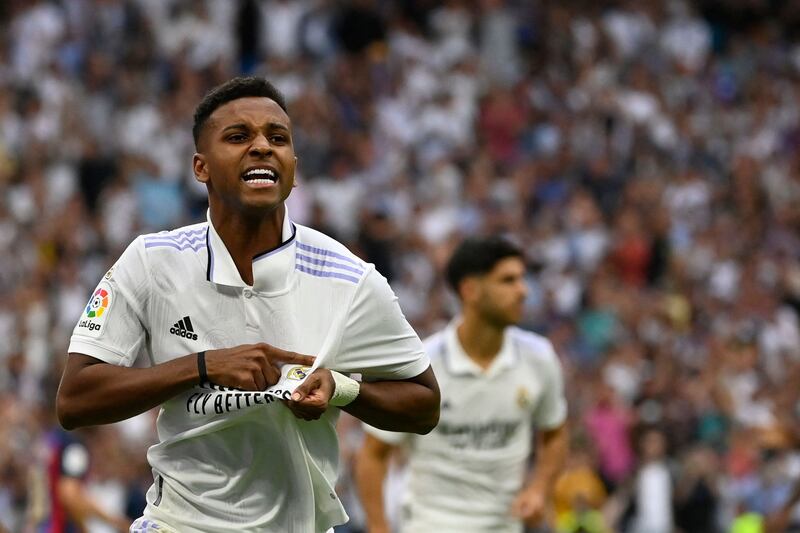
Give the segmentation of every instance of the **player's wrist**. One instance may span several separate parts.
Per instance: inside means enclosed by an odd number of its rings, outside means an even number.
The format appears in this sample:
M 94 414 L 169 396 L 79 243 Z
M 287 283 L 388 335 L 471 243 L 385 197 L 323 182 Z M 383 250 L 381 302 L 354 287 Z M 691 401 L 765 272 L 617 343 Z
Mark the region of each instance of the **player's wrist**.
M 536 477 L 525 487 L 524 491 L 529 494 L 534 494 L 539 496 L 544 499 L 548 499 L 551 492 L 550 488 L 555 482 L 550 482 L 544 478 Z
M 205 358 L 206 351 L 197 352 L 196 365 L 197 363 L 198 377 L 199 385 L 203 385 L 209 382 Z
M 360 392 L 360 383 L 353 379 L 338 372 L 332 370 L 330 371 L 334 384 L 334 390 L 328 404 L 332 406 L 343 407 L 353 402 L 358 396 Z

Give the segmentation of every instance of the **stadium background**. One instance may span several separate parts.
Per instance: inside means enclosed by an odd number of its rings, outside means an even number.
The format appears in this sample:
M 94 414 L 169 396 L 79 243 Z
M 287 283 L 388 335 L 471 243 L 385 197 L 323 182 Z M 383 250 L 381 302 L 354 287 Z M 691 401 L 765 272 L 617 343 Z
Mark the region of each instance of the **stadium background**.
M 292 217 L 344 241 L 389 278 L 408 318 L 423 337 L 445 324 L 456 308 L 438 273 L 453 244 L 463 235 L 504 231 L 523 245 L 531 268 L 526 326 L 551 337 L 565 365 L 573 443 L 568 473 L 555 488 L 559 512 L 579 505 L 602 510 L 614 530 L 647 533 L 729 531 L 739 516 L 774 518 L 786 504 L 800 475 L 798 448 L 800 405 L 800 151 L 800 3 L 779 0 L 625 1 L 468 0 L 352 1 L 7 0 L 0 3 L 0 348 L 0 525 L 21 532 L 42 509 L 39 441 L 53 422 L 53 398 L 71 331 L 96 282 L 135 235 L 198 221 L 204 217 L 205 192 L 190 175 L 192 109 L 208 88 L 239 73 L 264 74 L 288 95 L 301 175 L 289 203 Z M 109 508 L 120 509 L 151 482 L 143 451 L 155 437 L 152 412 L 118 425 L 93 430 L 89 442 L 94 461 L 88 487 Z M 357 532 L 361 519 L 348 468 L 361 434 L 357 423 L 342 420 L 343 490 Z

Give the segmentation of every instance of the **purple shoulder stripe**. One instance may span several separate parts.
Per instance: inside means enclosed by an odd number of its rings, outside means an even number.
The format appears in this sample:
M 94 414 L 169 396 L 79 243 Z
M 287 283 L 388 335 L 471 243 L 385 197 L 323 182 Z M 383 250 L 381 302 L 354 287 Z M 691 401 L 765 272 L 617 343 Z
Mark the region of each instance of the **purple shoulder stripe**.
M 167 231 L 144 236 L 145 248 L 164 247 L 169 247 L 174 248 L 180 251 L 190 249 L 196 252 L 207 247 L 206 235 L 208 231 L 208 227 L 192 230 L 167 232 Z
M 364 273 L 363 269 L 352 266 L 325 259 L 317 259 L 297 252 L 295 258 L 309 264 L 314 265 L 320 268 L 333 268 L 354 273 L 360 276 Z
M 173 242 L 177 244 L 196 244 L 205 241 L 205 235 L 190 238 L 186 237 L 179 237 L 181 238 L 173 237 L 163 236 L 145 237 L 145 243 L 158 241 L 161 242 Z
M 190 230 L 179 230 L 163 231 L 156 234 L 153 236 L 162 236 L 177 237 L 199 235 L 204 235 L 208 230 L 207 226 L 201 228 Z
M 333 251 L 321 248 L 315 247 L 302 243 L 298 241 L 297 245 L 299 249 L 319 255 L 333 257 L 350 263 L 358 267 L 362 267 L 362 265 L 357 261 L 351 258 Z
M 299 271 L 313 276 L 325 278 L 332 278 L 344 280 L 356 284 L 359 282 L 359 278 L 345 274 L 336 272 L 318 270 L 304 266 L 300 264 L 296 264 L 295 269 Z
M 145 241 L 145 248 L 166 247 L 170 247 L 182 251 L 188 249 L 190 249 L 196 252 L 207 247 L 206 242 L 188 243 L 178 243 L 167 240 L 157 240 L 153 241 Z

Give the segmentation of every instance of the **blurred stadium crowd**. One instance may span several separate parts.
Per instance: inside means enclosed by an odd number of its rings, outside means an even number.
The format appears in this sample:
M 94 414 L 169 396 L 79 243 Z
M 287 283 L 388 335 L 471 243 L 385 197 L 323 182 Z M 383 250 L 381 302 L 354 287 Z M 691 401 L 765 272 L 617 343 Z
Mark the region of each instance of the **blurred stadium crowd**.
M 301 175 L 289 202 L 291 217 L 339 238 L 388 277 L 409 320 L 423 337 L 446 324 L 456 308 L 439 272 L 453 245 L 464 235 L 504 232 L 523 244 L 531 269 L 526 326 L 552 338 L 566 368 L 573 444 L 568 468 L 556 486 L 553 532 L 705 533 L 786 529 L 800 472 L 800 73 L 800 10 L 797 3 L 760 0 L 645 1 L 365 0 L 164 1 L 160 0 L 10 0 L 0 3 L 0 456 L 0 525 L 22 532 L 45 510 L 39 442 L 55 423 L 52 403 L 71 331 L 97 281 L 135 235 L 199 221 L 205 216 L 205 191 L 191 176 L 191 113 L 205 90 L 239 73 L 266 75 L 288 96 Z M 110 509 L 135 508 L 151 479 L 143 453 L 154 438 L 153 412 L 85 435 L 94 460 L 87 486 Z M 361 436 L 354 419 L 342 419 L 342 453 L 348 466 Z M 340 489 L 350 495 L 351 531 L 359 531 L 361 517 L 347 468 Z

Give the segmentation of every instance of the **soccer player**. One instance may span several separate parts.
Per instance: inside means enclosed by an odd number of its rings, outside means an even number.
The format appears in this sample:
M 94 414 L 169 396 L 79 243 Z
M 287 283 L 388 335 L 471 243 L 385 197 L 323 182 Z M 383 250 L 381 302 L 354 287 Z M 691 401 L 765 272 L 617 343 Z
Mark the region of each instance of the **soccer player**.
M 120 531 L 128 531 L 126 519 L 105 511 L 88 493 L 83 484 L 90 467 L 90 453 L 79 436 L 66 432 L 59 428 L 54 428 L 46 434 L 43 449 L 45 464 L 47 515 L 35 529 L 41 533 L 75 533 L 86 530 L 89 519 L 98 519 Z
M 385 516 L 382 488 L 392 451 L 400 445 L 407 447 L 409 473 L 405 506 L 401 513 L 402 532 L 522 532 L 523 524 L 536 525 L 542 518 L 555 479 L 565 461 L 567 451 L 566 408 L 560 363 L 548 339 L 513 326 L 521 320 L 526 292 L 525 267 L 520 250 L 501 237 L 467 239 L 455 250 L 446 267 L 447 280 L 460 298 L 463 312 L 450 325 L 424 342 L 440 384 L 442 400 L 440 424 L 426 436 L 387 432 L 366 426 L 367 434 L 357 462 L 357 479 L 370 533 L 384 533 L 390 530 Z M 534 439 L 533 428 L 538 427 L 538 448 L 532 476 L 525 476 Z
M 65 428 L 114 422 L 160 405 L 157 442 L 147 453 L 154 475 L 144 514 L 130 531 L 231 532 L 323 532 L 348 520 L 334 488 L 339 457 L 335 426 L 340 408 L 368 423 L 391 430 L 427 433 L 438 423 L 439 388 L 420 340 L 406 321 L 385 278 L 335 240 L 291 221 L 284 202 L 293 188 L 297 159 L 292 145 L 291 124 L 283 97 L 266 79 L 238 77 L 214 89 L 199 103 L 194 116 L 194 175 L 207 186 L 209 205 L 207 222 L 136 238 L 100 282 L 73 332 L 57 401 L 58 417 Z M 261 392 L 280 381 L 302 382 L 295 390 L 287 386 L 276 401 Z M 361 374 L 363 384 L 346 374 Z

